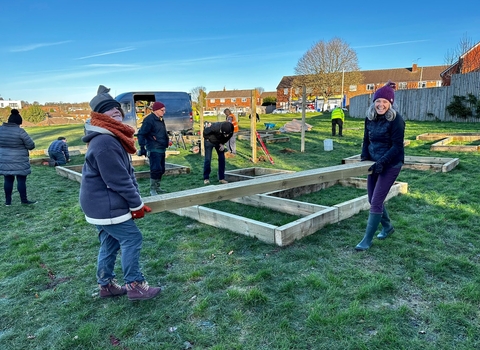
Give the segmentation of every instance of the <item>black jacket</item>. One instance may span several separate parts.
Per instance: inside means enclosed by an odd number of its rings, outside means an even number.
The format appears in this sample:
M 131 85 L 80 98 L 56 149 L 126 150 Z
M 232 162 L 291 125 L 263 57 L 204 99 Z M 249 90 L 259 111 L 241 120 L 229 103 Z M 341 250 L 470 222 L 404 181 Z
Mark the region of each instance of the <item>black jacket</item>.
M 169 142 L 169 138 L 165 124 L 164 119 L 160 120 L 161 119 L 152 113 L 143 119 L 142 125 L 137 134 L 138 138 L 138 142 L 140 146 L 146 146 L 146 150 L 160 149 L 164 150 L 168 148 Z
M 233 125 L 228 122 L 217 122 L 211 124 L 211 126 L 205 128 L 203 132 L 203 137 L 210 142 L 216 145 L 225 144 L 233 135 Z
M 394 121 L 387 121 L 384 116 L 380 116 L 375 120 L 365 119 L 363 146 L 361 156 L 362 160 L 370 160 L 381 163 L 385 168 L 394 167 L 400 163 L 404 163 L 404 140 L 405 124 L 404 120 L 398 112 Z

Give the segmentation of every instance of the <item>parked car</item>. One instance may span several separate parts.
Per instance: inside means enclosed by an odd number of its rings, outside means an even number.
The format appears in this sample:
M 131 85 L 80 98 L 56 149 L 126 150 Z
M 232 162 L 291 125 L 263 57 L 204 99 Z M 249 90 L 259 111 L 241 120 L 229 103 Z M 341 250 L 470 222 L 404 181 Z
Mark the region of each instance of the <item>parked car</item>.
M 274 109 L 272 112 L 272 114 L 284 114 L 288 113 L 288 110 L 287 109 L 279 108 L 278 109 Z
M 313 113 L 317 111 L 315 110 L 310 108 L 306 108 L 305 111 L 305 113 Z M 298 110 L 298 113 L 301 113 L 302 111 L 302 110 L 300 107 Z
M 212 116 L 216 116 L 217 114 L 217 112 L 215 111 L 204 111 L 203 114 L 204 117 Z

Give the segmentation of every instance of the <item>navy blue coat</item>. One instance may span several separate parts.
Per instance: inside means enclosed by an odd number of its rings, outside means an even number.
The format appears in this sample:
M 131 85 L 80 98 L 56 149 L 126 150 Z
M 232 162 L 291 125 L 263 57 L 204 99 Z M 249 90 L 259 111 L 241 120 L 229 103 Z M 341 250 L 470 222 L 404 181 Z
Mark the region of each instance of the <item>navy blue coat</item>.
M 121 223 L 131 219 L 131 211 L 136 211 L 143 207 L 143 202 L 140 195 L 130 157 L 119 140 L 109 131 L 100 127 L 86 125 L 87 135 L 82 138 L 88 145 L 82 172 L 79 200 L 87 222 L 97 225 L 108 225 Z
M 146 148 L 149 152 L 155 149 L 167 150 L 169 143 L 169 138 L 165 124 L 164 119 L 160 120 L 154 113 L 150 113 L 147 117 L 144 118 L 142 125 L 137 134 L 139 146 L 146 146 Z
M 398 112 L 394 121 L 387 121 L 384 116 L 377 116 L 376 120 L 365 119 L 363 143 L 361 157 L 362 160 L 369 160 L 381 163 L 386 168 L 397 166 L 400 163 L 404 164 L 404 144 L 405 122 Z

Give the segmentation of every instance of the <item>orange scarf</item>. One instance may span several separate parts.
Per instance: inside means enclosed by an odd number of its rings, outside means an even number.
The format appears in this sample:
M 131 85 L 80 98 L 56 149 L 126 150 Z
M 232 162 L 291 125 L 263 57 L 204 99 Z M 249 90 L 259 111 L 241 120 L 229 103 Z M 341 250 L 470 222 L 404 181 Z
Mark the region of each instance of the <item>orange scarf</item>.
M 91 125 L 103 128 L 113 133 L 120 141 L 127 153 L 134 154 L 136 153 L 135 143 L 134 136 L 135 130 L 130 126 L 116 120 L 104 114 L 91 111 Z

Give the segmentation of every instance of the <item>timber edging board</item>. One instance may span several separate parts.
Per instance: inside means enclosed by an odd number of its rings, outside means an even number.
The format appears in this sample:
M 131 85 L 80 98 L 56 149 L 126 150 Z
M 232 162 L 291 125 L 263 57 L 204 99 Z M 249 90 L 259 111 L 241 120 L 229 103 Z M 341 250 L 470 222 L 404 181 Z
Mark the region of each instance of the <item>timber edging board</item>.
M 83 165 L 73 165 L 71 166 L 56 166 L 55 169 L 57 174 L 66 178 L 77 181 L 79 183 L 81 183 L 82 173 L 81 175 Z M 186 174 L 190 173 L 190 168 L 188 167 L 178 165 L 169 163 L 165 163 L 165 171 L 164 175 L 173 175 Z M 149 178 L 150 176 L 150 171 L 141 171 L 139 172 L 135 172 L 136 179 Z M 141 159 L 142 165 L 146 162 Z M 134 160 L 131 165 L 135 165 Z
M 282 246 L 288 245 L 302 238 L 315 233 L 326 225 L 339 222 L 371 207 L 368 201 L 368 194 L 363 196 L 331 206 L 326 206 L 275 197 L 275 192 L 265 194 L 260 194 L 230 199 L 234 202 L 255 207 L 265 207 L 273 210 L 303 217 L 281 226 L 276 226 L 247 218 L 198 205 L 169 211 L 181 216 L 186 216 L 202 223 L 232 231 L 244 235 L 256 238 L 266 243 Z M 366 189 L 366 179 L 358 178 L 349 178 L 336 181 L 330 181 L 328 187 L 338 184 L 346 186 L 352 186 Z M 409 192 L 407 183 L 396 182 L 391 188 L 386 200 L 400 194 Z
M 433 170 L 439 172 L 448 172 L 455 168 L 459 163 L 459 158 L 450 158 L 414 156 L 405 156 L 405 162 L 403 167 L 415 170 Z M 361 154 L 342 159 L 342 164 L 347 164 L 361 162 L 360 155 Z
M 480 133 L 427 133 L 416 136 L 416 140 L 433 141 L 439 140 L 439 141 L 431 145 L 430 150 L 433 151 L 439 151 L 462 152 L 476 152 L 480 151 L 480 146 L 476 145 L 450 145 L 450 143 L 455 142 L 472 142 L 480 140 Z

